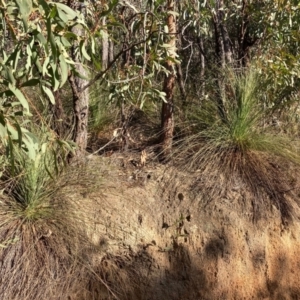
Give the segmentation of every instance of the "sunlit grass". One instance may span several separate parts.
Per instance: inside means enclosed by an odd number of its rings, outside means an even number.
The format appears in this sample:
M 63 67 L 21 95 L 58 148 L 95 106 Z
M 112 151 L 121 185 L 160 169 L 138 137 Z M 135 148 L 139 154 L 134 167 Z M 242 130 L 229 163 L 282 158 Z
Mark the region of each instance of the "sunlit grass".
M 271 164 L 272 157 L 277 157 L 293 163 L 300 163 L 300 157 L 298 151 L 298 142 L 288 136 L 272 134 L 272 130 L 264 125 L 265 112 L 262 103 L 262 96 L 263 92 L 256 72 L 252 68 L 242 73 L 237 73 L 232 70 L 227 70 L 223 82 L 225 89 L 222 94 L 223 110 L 220 114 L 219 102 L 209 99 L 193 111 L 189 116 L 189 127 L 191 133 L 175 145 L 174 156 L 174 162 L 188 172 L 198 172 L 205 182 L 212 200 L 218 194 L 220 195 L 230 188 L 235 178 L 241 178 L 252 191 L 255 199 L 254 204 L 256 211 L 264 201 L 264 193 L 269 197 L 285 217 L 290 216 L 292 212 L 291 205 L 286 199 L 282 191 L 286 190 L 286 183 L 283 177 L 281 182 L 277 179 L 284 176 L 278 170 L 274 169 Z M 220 184 L 219 180 L 221 174 L 225 179 Z
M 95 209 L 95 203 L 86 197 L 75 198 L 69 195 L 75 192 L 80 195 L 81 191 L 88 192 L 99 188 L 102 184 L 100 169 L 81 166 L 67 167 L 62 156 L 63 151 L 56 143 L 46 140 L 47 135 L 41 135 L 40 146 L 35 160 L 30 159 L 27 154 L 18 147 L 14 148 L 14 166 L 8 160 L 3 170 L 0 183 L 2 192 L 0 196 L 0 244 L 4 246 L 0 250 L 0 256 L 2 263 L 0 274 L 0 294 L 3 299 L 66 299 L 69 295 L 78 290 L 85 279 L 81 277 L 88 266 L 88 260 L 85 256 L 84 249 L 89 248 L 90 244 L 87 233 L 92 219 L 92 213 Z M 5 156 L 1 156 L 4 161 Z

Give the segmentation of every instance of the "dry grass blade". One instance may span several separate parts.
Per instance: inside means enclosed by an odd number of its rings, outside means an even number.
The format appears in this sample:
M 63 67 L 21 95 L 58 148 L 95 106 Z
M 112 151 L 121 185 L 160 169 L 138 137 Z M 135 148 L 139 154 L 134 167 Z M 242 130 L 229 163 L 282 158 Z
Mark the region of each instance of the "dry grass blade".
M 78 271 L 79 265 L 77 260 L 80 256 L 80 250 L 84 235 L 75 223 L 75 215 L 72 215 L 73 208 L 61 199 L 52 204 L 51 209 L 55 210 L 51 215 L 32 221 L 20 218 L 20 207 L 12 208 L 12 200 L 2 196 L 1 203 L 1 210 L 0 221 L 1 225 L 0 237 L 1 241 L 13 241 L 0 251 L 0 255 L 2 263 L 1 274 L 0 295 L 5 299 L 65 299 L 64 291 L 70 291 L 76 288 L 74 277 Z

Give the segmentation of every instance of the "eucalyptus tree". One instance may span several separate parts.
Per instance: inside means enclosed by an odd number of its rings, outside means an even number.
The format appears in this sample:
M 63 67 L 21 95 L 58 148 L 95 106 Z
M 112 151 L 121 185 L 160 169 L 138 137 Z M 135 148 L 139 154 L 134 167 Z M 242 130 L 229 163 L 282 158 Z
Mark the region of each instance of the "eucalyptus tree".
M 168 59 L 166 61 L 166 68 L 168 72 L 165 76 L 163 91 L 166 93 L 165 100 L 162 105 L 162 116 L 161 120 L 162 124 L 162 131 L 163 135 L 162 140 L 162 147 L 163 155 L 166 156 L 170 154 L 172 146 L 173 139 L 174 123 L 174 88 L 176 80 L 176 72 L 175 63 L 178 55 L 177 54 L 176 42 L 177 40 L 177 26 L 176 22 L 175 1 L 173 0 L 167 0 L 167 18 L 166 22 L 168 35 L 166 43 L 167 55 Z
M 79 75 L 76 66 L 76 62 L 70 53 L 71 46 L 76 44 L 79 59 L 88 58 L 86 50 L 86 42 L 88 38 L 88 28 L 83 14 L 77 9 L 73 9 L 62 2 L 54 2 L 42 0 L 2 0 L 0 10 L 1 49 L 2 55 L 0 62 L 0 84 L 1 88 L 0 95 L 1 99 L 0 114 L 0 134 L 3 144 L 11 151 L 16 141 L 33 159 L 36 155 L 38 140 L 29 131 L 26 123 L 31 122 L 32 116 L 31 112 L 35 107 L 29 91 L 40 90 L 41 94 L 47 97 L 50 103 L 55 104 L 55 98 L 54 93 L 63 87 L 70 77 Z M 84 34 L 75 34 L 71 29 L 79 25 L 86 30 Z
M 299 1 L 287 1 L 266 1 L 266 8 L 269 13 L 263 15 L 261 11 L 256 11 L 264 24 L 264 30 L 261 36 L 261 42 L 258 46 L 254 57 L 258 60 L 258 66 L 266 81 L 266 104 L 270 107 L 282 109 L 288 107 L 294 102 L 299 102 L 300 79 L 300 34 L 300 6 Z
M 81 77 L 73 75 L 75 73 L 69 75 L 69 82 L 71 87 L 73 98 L 74 122 L 74 126 L 73 139 L 77 146 L 76 153 L 75 157 L 78 159 L 85 154 L 85 150 L 87 146 L 87 135 L 89 103 L 89 91 L 90 90 L 86 89 L 81 92 L 79 92 L 84 86 L 87 82 L 88 76 L 86 68 L 83 65 L 82 58 L 78 50 L 80 43 L 85 44 L 85 40 L 81 41 L 78 40 L 73 42 L 71 49 L 71 56 L 76 65 L 74 66 L 76 73 Z M 74 1 L 68 0 L 68 6 L 74 10 L 78 10 L 81 14 L 84 12 L 85 3 L 79 3 Z M 77 24 L 71 28 L 71 32 L 75 35 L 80 37 L 85 35 L 85 28 L 81 24 Z M 85 56 L 89 61 L 90 59 L 86 52 Z
M 161 138 L 163 146 L 163 151 L 170 149 L 173 136 L 173 129 L 174 125 L 173 114 L 173 99 L 174 85 L 176 82 L 176 66 L 179 62 L 176 51 L 177 33 L 176 19 L 177 14 L 174 1 L 133 1 L 128 1 L 120 2 L 114 15 L 114 24 L 118 24 L 114 31 L 108 30 L 104 33 L 109 35 L 109 39 L 114 40 L 115 57 L 113 61 L 114 65 L 114 71 L 110 73 L 111 77 L 107 80 L 110 90 L 110 100 L 115 102 L 121 107 L 122 123 L 122 135 L 125 137 L 124 142 L 126 145 L 126 125 L 130 117 L 130 113 L 125 113 L 124 106 L 129 105 L 136 107 L 143 108 L 146 102 L 154 102 L 162 106 L 161 121 L 162 133 Z M 107 53 L 106 46 L 101 50 Z M 107 28 L 109 28 L 110 23 L 107 19 Z
M 300 7 L 298 1 L 244 0 L 231 1 L 223 0 L 200 1 L 187 0 L 180 1 L 178 25 L 180 42 L 178 51 L 182 62 L 183 77 L 185 85 L 191 86 L 200 99 L 215 91 L 209 88 L 209 83 L 216 81 L 221 71 L 217 66 L 226 66 L 230 65 L 238 72 L 245 69 L 253 63 L 264 74 L 263 78 L 268 80 L 269 102 L 274 102 L 269 98 L 277 98 L 276 103 L 285 103 L 285 99 L 297 91 L 299 66 L 299 33 Z M 199 93 L 199 83 L 207 81 L 205 93 Z

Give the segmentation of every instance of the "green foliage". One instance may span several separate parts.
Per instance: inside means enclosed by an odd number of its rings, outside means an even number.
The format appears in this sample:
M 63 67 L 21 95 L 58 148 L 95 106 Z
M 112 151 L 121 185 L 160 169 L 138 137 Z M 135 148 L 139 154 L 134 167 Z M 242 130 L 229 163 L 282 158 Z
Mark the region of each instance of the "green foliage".
M 263 10 L 259 11 L 257 8 L 253 13 L 260 17 L 260 23 L 264 23 L 264 34 L 262 34 L 262 51 L 259 51 L 255 56 L 258 60 L 258 67 L 263 75 L 268 84 L 266 86 L 266 103 L 271 107 L 276 109 L 286 107 L 290 105 L 294 94 L 298 92 L 300 85 L 299 77 L 300 63 L 300 38 L 299 34 L 300 22 L 300 4 L 296 1 L 269 1 Z M 268 9 L 268 13 L 264 12 Z
M 146 1 L 135 5 L 126 3 L 122 4 L 123 8 L 123 13 L 119 16 L 115 15 L 112 23 L 115 27 L 115 31 L 109 29 L 106 33 L 114 43 L 115 48 L 122 49 L 124 43 L 127 47 L 122 56 L 122 60 L 115 64 L 115 68 L 107 81 L 110 89 L 110 100 L 118 105 L 123 101 L 132 105 L 136 105 L 142 109 L 146 102 L 158 102 L 165 101 L 165 93 L 161 91 L 162 81 L 165 75 L 169 75 L 165 63 L 173 54 L 168 46 L 169 36 L 166 25 L 165 27 L 167 12 L 160 10 L 162 3 Z M 177 64 L 179 60 L 175 54 L 173 59 Z M 173 12 L 176 16 L 178 12 Z M 115 17 L 121 17 L 119 20 Z
M 299 88 L 299 43 L 300 7 L 298 1 L 273 1 L 269 0 L 259 1 L 196 1 L 184 0 L 178 4 L 180 12 L 178 22 L 181 44 L 179 48 L 185 80 L 186 90 L 200 88 L 194 84 L 199 82 L 199 75 L 203 83 L 201 87 L 201 92 L 211 98 L 210 91 L 206 89 L 206 83 L 217 77 L 217 73 L 212 73 L 219 54 L 216 44 L 216 30 L 223 30 L 217 26 L 222 25 L 230 39 L 230 48 L 235 66 L 244 66 L 255 63 L 266 84 L 264 97 L 262 99 L 268 108 L 279 109 L 284 109 L 291 105 L 293 99 Z M 221 12 L 224 16 L 223 22 L 215 27 L 216 15 Z M 223 7 L 218 11 L 218 2 L 223 3 Z
M 26 126 L 22 125 L 23 121 L 27 122 L 31 119 L 30 108 L 31 99 L 25 92 L 25 87 L 38 87 L 44 95 L 48 97 L 49 101 L 54 105 L 55 99 L 53 93 L 64 86 L 70 73 L 76 73 L 73 60 L 69 53 L 69 49 L 76 40 L 80 48 L 78 55 L 82 54 L 82 61 L 89 58 L 85 48 L 87 36 L 77 36 L 72 33 L 72 26 L 82 26 L 86 28 L 84 17 L 79 11 L 74 11 L 63 3 L 49 2 L 42 0 L 28 0 L 4 1 L 0 14 L 0 30 L 3 38 L 1 47 L 2 57 L 0 61 L 0 95 L 1 99 L 0 110 L 0 137 L 5 146 L 11 152 L 16 141 L 34 160 L 36 152 L 36 139 L 27 131 Z
M 51 136 L 51 131 L 46 131 L 46 126 L 39 132 L 40 138 L 37 143 L 36 152 L 34 159 L 28 156 L 26 152 L 22 151 L 22 148 L 16 148 L 13 154 L 14 158 L 13 164 L 8 164 L 3 170 L 2 179 L 3 192 L 15 200 L 12 200 L 17 204 L 19 217 L 25 220 L 30 220 L 37 219 L 43 216 L 50 216 L 51 212 L 49 200 L 59 187 L 55 179 L 62 171 L 63 164 L 65 160 L 65 156 L 72 150 L 72 146 L 66 142 L 57 140 Z M 3 155 L 0 157 L 5 160 Z

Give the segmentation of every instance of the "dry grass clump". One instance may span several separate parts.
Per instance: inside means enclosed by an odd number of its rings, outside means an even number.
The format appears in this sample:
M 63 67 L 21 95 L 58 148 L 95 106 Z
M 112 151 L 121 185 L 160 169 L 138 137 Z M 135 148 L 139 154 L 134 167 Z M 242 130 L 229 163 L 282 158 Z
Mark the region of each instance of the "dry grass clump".
M 38 218 L 33 221 L 27 221 L 14 214 L 15 209 L 18 211 L 21 207 L 12 207 L 11 200 L 2 198 L 1 204 L 2 210 L 0 219 L 1 223 L 1 241 L 5 244 L 3 249 L 1 249 L 0 256 L 2 261 L 0 287 L 0 294 L 3 299 L 65 299 L 66 292 L 71 291 L 77 287 L 73 285 L 78 284 L 77 280 L 74 280 L 79 267 L 77 260 L 79 253 L 79 242 L 78 229 L 67 223 L 70 216 L 63 216 L 62 211 L 52 212 L 52 218 L 48 217 Z
M 284 220 L 292 217 L 294 203 L 286 197 L 287 191 L 291 189 L 286 175 L 282 169 L 274 167 L 276 158 L 298 164 L 300 163 L 300 157 L 298 151 L 298 142 L 284 135 L 274 135 L 268 132 L 268 128 L 263 128 L 264 112 L 261 99 L 262 91 L 260 87 L 258 78 L 254 70 L 250 69 L 247 73 L 237 74 L 229 70 L 224 85 L 226 90 L 222 94 L 222 100 L 224 107 L 220 108 L 216 102 L 212 101 L 206 103 L 190 117 L 191 127 L 193 133 L 180 141 L 174 151 L 175 161 L 179 167 L 189 172 L 195 172 L 199 175 L 193 189 L 197 186 L 201 187 L 202 192 L 208 195 L 210 199 L 221 196 L 234 187 L 236 181 L 241 180 L 243 186 L 250 190 L 253 195 L 253 214 L 258 217 L 258 212 L 266 207 L 267 199 L 278 208 Z
M 1 299 L 23 299 L 67 299 L 71 294 L 81 300 L 80 295 L 86 287 L 87 281 L 85 277 L 90 268 L 85 250 L 90 247 L 87 232 L 91 223 L 95 204 L 87 198 L 74 199 L 68 195 L 76 190 L 77 195 L 97 189 L 101 183 L 100 171 L 94 168 L 77 166 L 63 169 L 59 158 L 55 157 L 52 149 L 41 147 L 35 161 L 29 159 L 21 150 L 15 149 L 14 156 L 14 166 L 8 163 L 4 169 L 0 183 L 2 192 L 0 196 L 0 258 L 1 262 L 0 277 L 0 291 Z
M 93 272 L 89 272 L 86 276 L 87 280 L 87 289 L 85 290 L 84 299 L 137 299 L 136 294 L 139 289 L 139 282 L 141 278 L 137 271 L 135 265 L 134 267 L 135 258 L 133 253 L 129 253 L 124 249 L 122 253 L 114 255 L 108 253 L 104 255 L 96 268 L 93 268 Z M 75 298 L 79 300 L 82 299 L 82 294 L 80 298 Z

